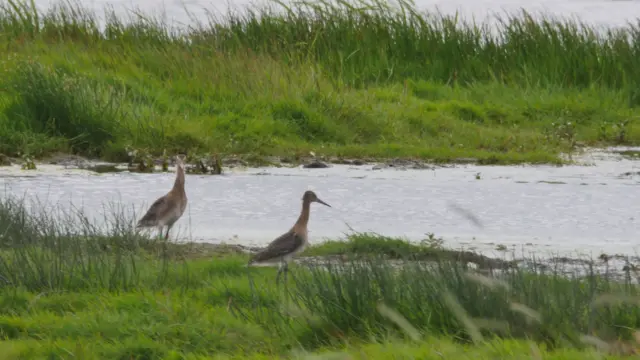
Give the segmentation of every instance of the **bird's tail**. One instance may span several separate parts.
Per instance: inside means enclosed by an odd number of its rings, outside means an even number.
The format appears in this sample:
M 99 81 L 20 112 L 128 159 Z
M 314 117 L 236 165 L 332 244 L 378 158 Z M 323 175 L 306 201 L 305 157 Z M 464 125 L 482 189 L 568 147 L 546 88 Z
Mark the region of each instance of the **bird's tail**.
M 138 221 L 136 225 L 136 229 L 145 228 L 145 227 L 149 227 L 153 226 L 152 222 L 147 220 L 143 218 Z

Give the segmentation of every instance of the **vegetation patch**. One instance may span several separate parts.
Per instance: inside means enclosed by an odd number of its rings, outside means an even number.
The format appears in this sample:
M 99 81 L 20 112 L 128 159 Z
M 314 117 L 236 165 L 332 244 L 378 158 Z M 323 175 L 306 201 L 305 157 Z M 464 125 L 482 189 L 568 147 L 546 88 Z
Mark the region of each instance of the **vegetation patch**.
M 501 19 L 502 27 L 493 33 L 487 26 L 460 22 L 457 18 L 422 13 L 403 1 L 397 9 L 377 0 L 348 4 L 298 2 L 285 10 L 280 4 L 241 10 L 186 28 L 174 29 L 159 19 L 138 16 L 127 20 L 107 11 L 105 27 L 99 27 L 95 15 L 74 2 L 61 2 L 47 12 L 40 12 L 27 0 L 10 0 L 0 7 L 0 45 L 7 55 L 0 63 L 0 154 L 12 157 L 42 158 L 59 151 L 124 163 L 134 150 L 157 158 L 165 154 L 184 153 L 196 159 L 230 159 L 239 155 L 258 160 L 272 155 L 293 160 L 313 152 L 318 156 L 379 159 L 410 158 L 439 162 L 452 162 L 473 159 L 481 164 L 561 163 L 560 155 L 581 147 L 639 143 L 638 110 L 638 69 L 637 24 L 599 34 L 587 25 L 562 20 L 534 19 L 525 13 Z
M 438 239 L 432 237 L 422 244 L 409 246 L 401 240 L 366 234 L 355 234 L 341 245 L 337 240 L 311 249 L 310 253 L 340 254 L 346 258 L 322 265 L 304 264 L 292 266 L 288 284 L 275 285 L 276 268 L 246 267 L 248 254 L 233 248 L 201 256 L 190 256 L 184 245 L 168 243 L 135 233 L 134 222 L 117 209 L 108 209 L 106 226 L 96 226 L 80 212 L 62 216 L 44 207 L 28 207 L 16 198 L 4 198 L 0 200 L 0 334 L 0 350 L 5 357 L 26 359 L 74 357 L 92 359 L 136 358 L 155 359 L 212 359 L 332 356 L 353 359 L 385 359 L 391 354 L 428 359 L 446 356 L 466 358 L 534 358 L 587 359 L 610 354 L 613 360 L 635 353 L 640 322 L 637 281 L 630 266 L 624 282 L 616 282 L 594 268 L 584 277 L 563 274 L 562 262 L 550 270 L 509 268 L 500 270 L 498 275 L 481 275 L 454 258 L 438 256 L 425 260 L 404 258 L 404 254 L 439 250 Z M 395 254 L 396 262 L 390 263 L 381 253 Z
M 515 266 L 513 262 L 488 257 L 469 251 L 457 251 L 444 248 L 442 239 L 430 234 L 423 240 L 418 243 L 413 243 L 401 238 L 394 238 L 372 233 L 356 233 L 348 235 L 344 241 L 330 240 L 310 247 L 303 256 L 312 256 L 351 259 L 361 257 L 381 257 L 386 259 L 416 261 L 452 261 L 465 265 L 472 262 L 480 268 L 505 269 Z

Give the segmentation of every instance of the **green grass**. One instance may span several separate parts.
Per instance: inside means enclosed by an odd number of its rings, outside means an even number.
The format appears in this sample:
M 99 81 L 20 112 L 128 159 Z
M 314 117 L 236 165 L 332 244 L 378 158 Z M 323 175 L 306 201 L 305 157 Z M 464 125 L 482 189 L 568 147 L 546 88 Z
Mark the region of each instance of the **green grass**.
M 630 281 L 616 283 L 593 269 L 584 277 L 562 275 L 561 266 L 546 274 L 537 268 L 527 271 L 512 268 L 502 271 L 498 278 L 473 272 L 453 258 L 431 258 L 427 261 L 407 261 L 397 268 L 375 255 L 396 248 L 409 249 L 400 240 L 358 233 L 340 249 L 335 242 L 315 248 L 311 252 L 349 257 L 324 267 L 300 265 L 292 267 L 287 286 L 275 286 L 275 268 L 245 267 L 249 256 L 239 253 L 193 254 L 187 245 L 168 244 L 134 233 L 133 223 L 121 209 L 106 209 L 107 228 L 98 228 L 79 211 L 62 216 L 42 205 L 29 213 L 21 200 L 6 197 L 0 200 L 0 330 L 0 358 L 12 359 L 65 358 L 102 359 L 220 359 L 314 358 L 313 354 L 343 359 L 428 358 L 503 358 L 596 359 L 623 346 L 636 347 L 633 339 L 640 324 L 639 288 Z M 417 249 L 438 247 L 433 242 L 418 245 Z M 398 251 L 395 258 L 408 260 L 406 252 Z
M 472 262 L 481 268 L 502 269 L 512 267 L 512 262 L 500 259 L 489 258 L 470 251 L 456 251 L 443 248 L 443 239 L 436 237 L 432 234 L 418 243 L 399 238 L 395 238 L 373 233 L 354 233 L 346 235 L 346 239 L 338 240 L 329 240 L 317 245 L 312 246 L 301 256 L 310 257 L 323 257 L 334 258 L 338 257 L 353 258 L 379 256 L 389 260 L 449 261 Z
M 279 13 L 272 8 L 248 10 L 210 18 L 210 22 L 176 30 L 156 18 L 121 19 L 108 12 L 106 30 L 100 31 L 93 14 L 72 3 L 65 3 L 46 13 L 37 13 L 29 2 L 11 0 L 0 7 L 0 46 L 7 55 L 0 64 L 0 153 L 41 157 L 57 152 L 70 152 L 112 160 L 127 160 L 129 150 L 153 154 L 185 152 L 192 156 L 211 154 L 276 155 L 294 159 L 308 155 L 381 158 L 412 157 L 443 161 L 472 157 L 483 163 L 559 163 L 559 153 L 571 151 L 582 145 L 639 144 L 640 130 L 636 122 L 640 73 L 637 25 L 598 35 L 587 25 L 550 19 L 534 20 L 525 14 L 503 19 L 501 31 L 492 33 L 484 26 L 458 22 L 455 18 L 418 13 L 408 4 L 402 4 L 402 11 L 390 11 L 383 2 L 332 5 L 300 3 Z

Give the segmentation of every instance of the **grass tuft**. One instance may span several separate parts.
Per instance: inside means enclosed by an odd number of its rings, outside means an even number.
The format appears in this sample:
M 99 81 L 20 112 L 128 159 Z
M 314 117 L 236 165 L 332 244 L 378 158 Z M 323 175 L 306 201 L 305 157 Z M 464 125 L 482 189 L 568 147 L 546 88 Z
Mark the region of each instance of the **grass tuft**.
M 48 291 L 106 289 L 111 291 L 130 290 L 137 288 L 142 280 L 142 271 L 150 272 L 145 279 L 160 286 L 167 277 L 167 255 L 160 256 L 156 259 L 146 259 L 140 251 L 151 248 L 166 249 L 166 245 L 154 244 L 153 240 L 137 235 L 132 221 L 127 221 L 124 212 L 105 213 L 108 228 L 104 229 L 96 226 L 80 211 L 65 213 L 53 211 L 42 204 L 34 202 L 27 207 L 19 198 L 5 198 L 0 205 L 0 233 L 4 234 L 0 250 L 0 277 L 3 287 L 19 287 L 34 291 Z M 139 268 L 140 261 L 145 263 L 144 270 Z M 39 209 L 34 218 L 32 209 Z

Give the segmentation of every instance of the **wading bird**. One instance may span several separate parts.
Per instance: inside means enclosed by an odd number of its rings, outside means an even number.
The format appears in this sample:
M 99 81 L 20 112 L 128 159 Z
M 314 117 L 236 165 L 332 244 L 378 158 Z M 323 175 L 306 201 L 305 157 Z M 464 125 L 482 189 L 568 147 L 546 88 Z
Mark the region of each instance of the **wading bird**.
M 172 189 L 165 195 L 157 199 L 150 207 L 144 216 L 138 221 L 137 228 L 144 228 L 157 227 L 160 232 L 160 236 L 162 236 L 163 227 L 167 225 L 167 231 L 164 239 L 168 239 L 170 230 L 174 224 L 183 214 L 187 205 L 187 198 L 185 190 L 185 169 L 184 167 L 185 155 L 177 155 L 176 160 L 177 168 L 175 181 Z
M 263 250 L 254 255 L 249 261 L 249 266 L 255 263 L 268 263 L 279 262 L 280 266 L 276 278 L 276 283 L 278 283 L 282 272 L 284 272 L 285 280 L 285 284 L 287 280 L 288 264 L 291 259 L 303 251 L 308 246 L 308 235 L 307 226 L 309 219 L 311 202 L 316 202 L 331 207 L 330 205 L 319 199 L 313 191 L 306 191 L 302 198 L 302 210 L 298 219 L 291 229 L 287 232 L 274 240 Z

